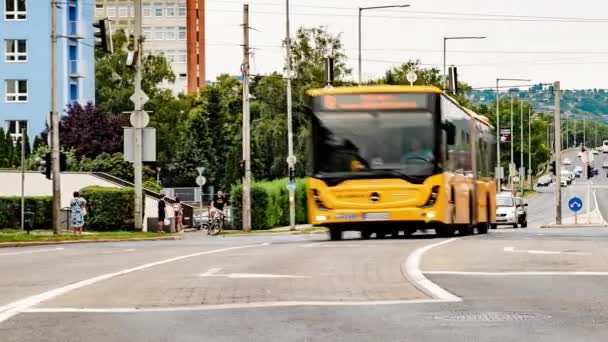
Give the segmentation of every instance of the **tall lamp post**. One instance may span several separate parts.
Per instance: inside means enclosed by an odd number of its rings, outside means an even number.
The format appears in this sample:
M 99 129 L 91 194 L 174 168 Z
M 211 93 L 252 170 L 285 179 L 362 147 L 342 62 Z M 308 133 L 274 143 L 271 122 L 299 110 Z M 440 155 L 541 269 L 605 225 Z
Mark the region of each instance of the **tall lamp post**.
M 497 192 L 500 192 L 501 188 L 502 181 L 501 166 L 501 158 L 500 143 L 501 145 L 500 136 L 500 91 L 499 93 L 500 82 L 505 81 L 517 81 L 528 82 L 532 81 L 528 79 L 510 78 L 496 78 L 496 121 L 497 157 L 496 155 L 497 161 L 496 175 L 497 181 Z
M 443 90 L 447 89 L 446 88 L 447 77 L 446 72 L 446 49 L 447 41 L 450 40 L 469 40 L 480 39 L 484 39 L 487 37 L 483 36 L 454 36 L 452 37 L 443 37 L 443 78 L 442 82 Z
M 362 82 L 362 12 L 366 10 L 384 9 L 391 8 L 400 8 L 411 7 L 407 4 L 403 4 L 401 5 L 388 5 L 382 6 L 360 7 L 358 9 L 358 70 L 358 80 L 360 85 Z

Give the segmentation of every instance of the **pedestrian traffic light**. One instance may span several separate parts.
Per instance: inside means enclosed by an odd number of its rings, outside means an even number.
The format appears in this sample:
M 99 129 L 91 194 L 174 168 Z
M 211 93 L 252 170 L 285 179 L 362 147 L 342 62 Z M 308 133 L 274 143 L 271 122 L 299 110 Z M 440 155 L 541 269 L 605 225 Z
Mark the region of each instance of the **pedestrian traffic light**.
M 38 165 L 38 170 L 43 174 L 44 174 L 47 179 L 51 179 L 51 154 L 50 152 L 45 154 L 44 158 L 39 158 L 39 156 L 36 160 Z
M 295 182 L 295 168 L 291 167 L 289 167 L 289 182 Z
M 551 161 L 549 165 L 549 172 L 553 175 L 555 175 L 556 166 L 556 162 L 555 161 Z
M 102 19 L 97 22 L 93 24 L 94 30 L 94 43 L 95 49 L 99 49 L 108 53 L 113 53 L 113 43 L 112 39 L 111 28 L 109 19 Z
M 61 172 L 66 171 L 67 167 L 67 156 L 65 153 L 61 152 L 60 155 L 60 170 Z

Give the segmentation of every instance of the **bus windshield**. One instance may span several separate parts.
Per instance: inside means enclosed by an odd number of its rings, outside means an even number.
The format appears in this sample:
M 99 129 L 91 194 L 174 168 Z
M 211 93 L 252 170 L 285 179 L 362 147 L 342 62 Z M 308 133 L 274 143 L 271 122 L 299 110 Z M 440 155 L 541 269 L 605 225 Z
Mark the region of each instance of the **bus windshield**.
M 394 176 L 402 175 L 419 177 L 432 175 L 435 166 L 434 145 L 434 130 L 433 115 L 427 111 L 406 112 L 327 112 L 315 113 L 318 120 L 317 133 L 315 139 L 315 173 L 377 173 L 388 174 L 381 171 L 391 171 Z

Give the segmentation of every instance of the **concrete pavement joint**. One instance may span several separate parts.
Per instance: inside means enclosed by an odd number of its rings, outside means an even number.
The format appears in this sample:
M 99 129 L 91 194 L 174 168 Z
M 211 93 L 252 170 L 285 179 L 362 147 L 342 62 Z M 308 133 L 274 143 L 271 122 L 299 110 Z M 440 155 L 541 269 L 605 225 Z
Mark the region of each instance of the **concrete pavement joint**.
M 422 256 L 431 249 L 460 239 L 461 238 L 454 238 L 440 242 L 428 245 L 417 249 L 412 253 L 408 257 L 402 265 L 402 271 L 406 278 L 411 281 L 414 286 L 423 292 L 436 300 L 440 300 L 444 302 L 460 302 L 462 299 L 447 291 L 431 281 L 427 278 L 424 275 L 420 269 L 420 264 Z
M 78 289 L 112 278 L 146 269 L 153 267 L 170 263 L 194 257 L 234 250 L 268 245 L 267 243 L 232 247 L 196 253 L 166 259 L 115 272 L 102 275 L 84 280 L 65 286 L 51 290 L 10 303 L 4 306 L 0 307 L 0 323 L 7 320 L 23 311 L 39 304 L 43 302 L 57 297 Z

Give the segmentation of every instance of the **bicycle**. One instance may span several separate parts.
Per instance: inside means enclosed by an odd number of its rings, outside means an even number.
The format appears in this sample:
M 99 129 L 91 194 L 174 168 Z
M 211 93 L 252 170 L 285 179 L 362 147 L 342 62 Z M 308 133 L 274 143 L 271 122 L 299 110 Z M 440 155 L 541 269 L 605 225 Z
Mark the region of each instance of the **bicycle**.
M 206 229 L 208 234 L 214 236 L 220 234 L 223 230 L 224 215 L 220 213 L 217 213 L 213 219 L 212 219 L 207 223 L 202 223 L 201 225 L 201 229 Z

